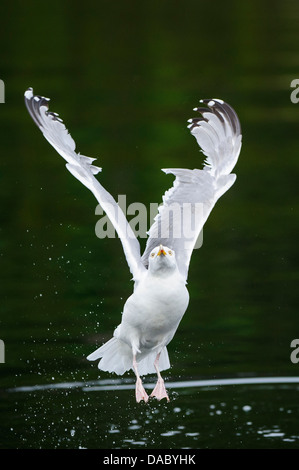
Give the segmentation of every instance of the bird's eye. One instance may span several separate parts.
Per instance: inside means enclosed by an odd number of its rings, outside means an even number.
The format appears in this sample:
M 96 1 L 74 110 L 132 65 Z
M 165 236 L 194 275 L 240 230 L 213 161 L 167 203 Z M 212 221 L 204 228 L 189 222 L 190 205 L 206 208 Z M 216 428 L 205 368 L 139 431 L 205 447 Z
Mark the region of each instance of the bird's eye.
M 155 253 L 151 253 L 151 254 L 152 259 L 155 255 Z
M 169 255 L 172 255 L 173 253 L 170 249 L 168 252 Z

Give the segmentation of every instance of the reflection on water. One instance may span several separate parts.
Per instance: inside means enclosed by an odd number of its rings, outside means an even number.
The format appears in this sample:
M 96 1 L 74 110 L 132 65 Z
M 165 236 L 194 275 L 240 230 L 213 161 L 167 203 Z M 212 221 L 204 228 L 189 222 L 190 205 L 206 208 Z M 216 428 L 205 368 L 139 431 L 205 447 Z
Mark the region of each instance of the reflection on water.
M 294 384 L 299 383 L 299 377 L 248 377 L 244 378 L 239 378 L 200 380 L 195 380 L 171 382 L 167 382 L 167 388 L 171 389 L 182 388 L 216 387 L 230 385 L 254 385 L 277 384 Z M 107 391 L 112 390 L 116 391 L 123 390 L 131 390 L 135 389 L 135 383 L 130 380 L 120 379 L 113 379 L 111 380 L 99 380 L 95 382 L 58 383 L 42 385 L 24 386 L 14 388 L 7 391 L 12 392 L 27 392 L 52 389 L 65 389 L 80 388 L 84 391 Z M 143 384 L 146 389 L 154 385 L 144 382 Z M 131 383 L 124 383 L 126 382 L 133 382 Z
M 26 387 L 20 387 L 6 391 L 8 400 L 16 409 L 18 418 L 12 424 L 6 437 L 8 443 L 12 440 L 20 448 L 34 448 L 38 439 L 38 447 L 65 448 L 164 448 L 172 449 L 221 448 L 252 448 L 275 447 L 290 448 L 298 446 L 299 437 L 297 424 L 299 377 L 260 377 L 258 378 L 239 378 L 212 380 L 199 380 L 168 383 L 171 402 L 157 402 L 154 398 L 146 404 L 135 404 L 132 390 L 135 384 L 118 381 L 99 381 L 95 383 L 63 383 Z

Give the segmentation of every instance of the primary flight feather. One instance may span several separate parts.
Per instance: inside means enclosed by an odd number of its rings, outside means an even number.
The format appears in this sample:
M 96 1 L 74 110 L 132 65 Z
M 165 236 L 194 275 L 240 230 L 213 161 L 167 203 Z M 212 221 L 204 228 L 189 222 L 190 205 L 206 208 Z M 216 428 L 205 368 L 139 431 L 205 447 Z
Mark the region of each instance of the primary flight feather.
M 151 395 L 158 399 L 169 398 L 160 372 L 170 367 L 167 346 L 173 337 L 188 305 L 189 295 L 186 286 L 190 259 L 201 230 L 216 202 L 232 185 L 237 177 L 231 172 L 237 161 L 240 152 L 242 136 L 238 117 L 233 108 L 220 99 L 200 100 L 203 105 L 193 110 L 199 113 L 199 117 L 190 119 L 188 126 L 206 158 L 203 169 L 163 169 L 164 173 L 172 173 L 175 177 L 173 185 L 163 196 L 163 202 L 149 231 L 145 251 L 141 256 L 139 243 L 124 214 L 114 199 L 103 187 L 94 176 L 102 169 L 93 164 L 95 159 L 84 156 L 77 152 L 75 143 L 58 114 L 49 111 L 49 99 L 35 94 L 31 87 L 25 93 L 25 104 L 32 118 L 47 140 L 67 162 L 66 168 L 92 192 L 111 221 L 121 241 L 128 265 L 134 280 L 134 291 L 125 303 L 122 314 L 122 321 L 115 330 L 111 339 L 88 356 L 89 361 L 100 359 L 98 365 L 99 369 L 122 375 L 125 371 L 133 369 L 136 376 L 136 401 L 148 401 L 148 396 L 143 386 L 140 376 L 156 372 L 158 377 L 156 385 Z

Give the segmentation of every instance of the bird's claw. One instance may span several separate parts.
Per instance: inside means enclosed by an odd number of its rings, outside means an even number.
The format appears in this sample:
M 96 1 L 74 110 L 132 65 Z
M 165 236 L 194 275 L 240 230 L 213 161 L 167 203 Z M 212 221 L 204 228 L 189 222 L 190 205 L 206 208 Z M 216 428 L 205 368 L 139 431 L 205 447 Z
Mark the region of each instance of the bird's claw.
M 164 382 L 165 381 L 161 378 L 159 378 L 153 391 L 150 396 L 150 397 L 154 397 L 160 400 L 164 398 L 169 402 L 170 400 L 167 393 Z
M 143 400 L 145 402 L 147 402 L 149 398 L 142 384 L 142 383 L 141 379 L 137 379 L 136 384 L 136 388 L 135 392 L 136 398 L 136 402 L 138 403 Z

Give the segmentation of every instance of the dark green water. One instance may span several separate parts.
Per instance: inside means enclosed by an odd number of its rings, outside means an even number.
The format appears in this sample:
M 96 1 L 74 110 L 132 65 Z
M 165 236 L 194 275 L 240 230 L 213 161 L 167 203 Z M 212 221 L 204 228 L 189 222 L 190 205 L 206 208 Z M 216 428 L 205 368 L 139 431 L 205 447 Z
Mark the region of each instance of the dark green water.
M 5 343 L 5 363 L 0 365 L 0 448 L 277 448 L 298 448 L 298 383 L 197 386 L 195 381 L 219 378 L 299 376 L 299 364 L 292 364 L 290 342 L 299 336 L 298 307 L 298 165 L 299 104 L 291 103 L 291 81 L 299 77 L 299 6 L 297 1 L 207 2 L 198 0 L 186 2 L 39 2 L 10 1 L 2 8 L 0 78 L 5 82 L 5 103 L 0 104 L 1 166 L 0 287 L 1 292 L 0 337 Z M 99 240 L 95 235 L 96 199 L 65 170 L 62 158 L 51 148 L 29 118 L 22 99 L 26 87 L 51 98 L 51 109 L 61 114 L 83 155 L 96 157 L 103 170 L 99 180 L 113 195 L 126 194 L 128 202 L 159 203 L 164 192 L 173 182 L 159 170 L 166 167 L 201 168 L 202 156 L 185 126 L 200 98 L 220 97 L 232 104 L 240 117 L 243 133 L 243 148 L 236 168 L 237 182 L 218 203 L 204 228 L 203 245 L 192 257 L 189 278 L 190 306 L 169 349 L 172 368 L 163 375 L 167 383 L 190 381 L 188 386 L 170 389 L 170 403 L 135 404 L 133 389 L 102 390 L 94 386 L 116 378 L 101 372 L 84 358 L 97 346 L 110 337 L 119 320 L 123 305 L 133 288 L 119 240 L 110 239 Z M 132 384 L 133 374 L 126 374 L 121 384 Z

